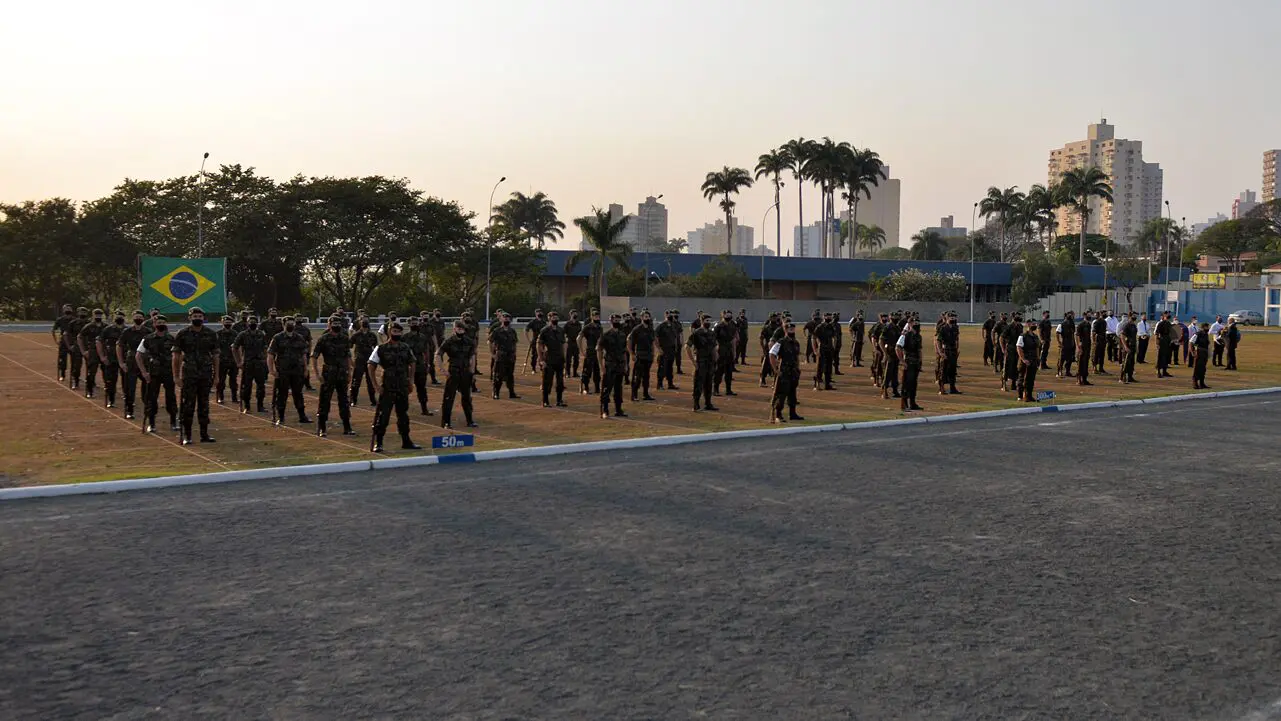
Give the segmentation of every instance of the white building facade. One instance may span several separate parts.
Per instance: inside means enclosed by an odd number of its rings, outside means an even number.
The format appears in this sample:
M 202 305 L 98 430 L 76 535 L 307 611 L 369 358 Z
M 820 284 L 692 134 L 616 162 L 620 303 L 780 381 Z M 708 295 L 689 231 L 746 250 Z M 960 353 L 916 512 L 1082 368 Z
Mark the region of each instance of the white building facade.
M 713 255 L 726 253 L 727 231 L 724 220 L 719 219 L 714 223 L 709 223 L 700 228 L 687 233 L 688 252 L 695 254 L 706 254 Z M 730 253 L 734 255 L 757 255 L 753 227 L 741 225 L 735 220 L 733 227 L 733 235 L 730 241 Z
M 1058 183 L 1063 172 L 1073 168 L 1096 166 L 1106 174 L 1113 191 L 1112 204 L 1097 198 L 1090 199 L 1091 212 L 1085 229 L 1089 233 L 1108 235 L 1116 242 L 1128 242 L 1139 233 L 1146 222 L 1162 214 L 1163 192 L 1163 172 L 1158 163 L 1146 162 L 1143 157 L 1142 141 L 1115 138 L 1115 128 L 1104 119 L 1099 123 L 1089 125 L 1086 139 L 1070 143 L 1049 152 L 1048 183 Z M 1070 235 L 1080 233 L 1080 215 L 1067 206 L 1056 210 L 1059 235 Z

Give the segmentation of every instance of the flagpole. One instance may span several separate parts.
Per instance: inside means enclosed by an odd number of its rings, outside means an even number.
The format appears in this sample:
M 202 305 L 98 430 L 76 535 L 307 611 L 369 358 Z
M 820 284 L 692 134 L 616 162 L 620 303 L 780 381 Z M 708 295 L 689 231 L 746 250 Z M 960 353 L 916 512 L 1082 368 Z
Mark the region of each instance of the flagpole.
M 198 206 L 197 210 L 198 228 L 198 242 L 197 257 L 203 257 L 203 232 L 202 213 L 204 204 L 203 197 L 203 182 L 205 175 L 205 163 L 210 155 L 206 151 L 203 155 L 198 182 Z

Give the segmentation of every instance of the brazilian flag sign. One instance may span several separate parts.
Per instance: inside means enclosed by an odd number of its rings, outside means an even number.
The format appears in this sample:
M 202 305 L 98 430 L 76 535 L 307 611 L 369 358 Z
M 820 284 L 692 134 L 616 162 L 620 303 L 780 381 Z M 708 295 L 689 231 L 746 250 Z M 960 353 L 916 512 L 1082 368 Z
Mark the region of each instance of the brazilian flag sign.
M 142 309 L 158 308 L 162 314 L 184 314 L 192 307 L 200 307 L 206 314 L 227 313 L 227 302 L 225 286 L 226 258 L 203 258 L 191 259 L 141 256 L 139 265 Z

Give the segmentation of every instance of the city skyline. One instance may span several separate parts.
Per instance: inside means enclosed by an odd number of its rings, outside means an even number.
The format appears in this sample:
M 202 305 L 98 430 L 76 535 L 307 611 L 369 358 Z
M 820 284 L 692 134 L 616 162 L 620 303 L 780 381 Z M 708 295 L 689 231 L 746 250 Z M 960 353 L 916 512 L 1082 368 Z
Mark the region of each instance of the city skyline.
M 1067 8 L 1052 2 L 996 2 L 977 7 L 923 0 L 868 5 L 812 0 L 782 9 L 768 2 L 656 3 L 656 23 L 632 28 L 632 7 L 561 0 L 534 7 L 504 0 L 448 5 L 232 2 L 206 11 L 128 0 L 116 6 L 78 8 L 69 16 L 55 5 L 21 4 L 0 31 L 0 60 L 24 70 L 11 80 L 0 115 L 0 202 L 61 196 L 84 202 L 101 197 L 126 178 L 157 179 L 197 173 L 202 152 L 210 152 L 209 168 L 239 163 L 281 180 L 300 174 L 409 177 L 415 187 L 486 217 L 485 201 L 498 177 L 507 176 L 495 202 L 514 190 L 548 193 L 566 223 L 619 199 L 664 195 L 671 237 L 724 215 L 697 190 L 707 172 L 728 165 L 752 170 L 758 156 L 796 137 L 840 139 L 876 151 L 902 182 L 900 243 L 949 214 L 960 224 L 989 187 L 1045 183 L 1045 152 L 1104 116 L 1144 144 L 1144 154 L 1161 163 L 1174 218 L 1206 218 L 1227 210 L 1231 198 L 1260 182 L 1260 158 L 1267 149 L 1281 147 L 1281 101 L 1239 69 L 1267 67 L 1281 4 L 1251 0 L 1227 6 L 1086 0 Z M 1037 61 L 1048 27 L 1058 36 L 1088 35 L 1108 51 L 1099 73 L 1138 82 L 1049 83 Z M 726 61 L 704 38 L 723 35 L 775 38 L 773 49 Z M 773 184 L 763 178 L 736 197 L 736 215 L 755 225 L 773 202 Z M 798 219 L 795 180 L 785 176 L 780 212 L 785 252 Z M 777 32 L 778 23 L 794 14 L 806 18 L 815 30 L 805 36 Z M 859 62 L 850 66 L 846 27 L 876 27 L 860 39 Z M 804 225 L 818 220 L 818 189 L 806 185 Z M 1233 97 L 1232 113 L 1207 100 L 1206 86 Z M 773 218 L 760 229 L 759 242 L 776 247 Z M 1170 55 L 1168 37 L 1198 38 Z M 573 248 L 579 239 L 572 235 L 553 247 Z M 996 76 L 1019 97 L 991 86 Z M 617 25 L 618 35 L 593 33 Z

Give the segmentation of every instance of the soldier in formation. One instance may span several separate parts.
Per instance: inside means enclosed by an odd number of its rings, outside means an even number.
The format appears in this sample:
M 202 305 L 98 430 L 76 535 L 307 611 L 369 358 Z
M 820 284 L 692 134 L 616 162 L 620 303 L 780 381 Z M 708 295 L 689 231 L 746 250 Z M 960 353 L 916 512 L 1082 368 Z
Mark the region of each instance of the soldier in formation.
M 651 313 L 647 309 L 642 312 L 640 324 L 636 326 L 628 337 L 628 353 L 632 360 L 630 389 L 632 402 L 638 402 L 638 392 L 642 393 L 641 400 L 652 401 L 656 400 L 650 393 L 650 374 L 653 363 L 656 336 Z
M 988 316 L 981 327 L 981 337 L 983 349 L 983 363 L 985 367 L 989 366 L 993 363 L 995 350 L 995 327 L 997 322 L 995 311 L 989 311 Z
M 265 413 L 265 389 L 268 376 L 267 347 L 270 341 L 260 327 L 257 315 L 252 315 L 247 318 L 245 330 L 241 331 L 233 342 L 233 355 L 240 372 L 241 381 L 240 396 L 240 410 L 243 415 L 251 412 L 251 397 L 256 397 L 256 412 Z
M 229 386 L 232 403 L 238 403 L 239 398 L 238 379 L 238 366 L 234 359 L 233 345 L 236 337 L 240 331 L 235 330 L 235 323 L 231 315 L 223 315 L 221 319 L 222 328 L 216 331 L 219 345 L 219 371 L 215 390 L 216 402 L 220 405 L 225 405 L 225 391 Z
M 524 331 L 526 340 L 528 344 L 528 350 L 526 354 L 526 373 L 533 373 L 537 371 L 538 365 L 538 356 L 537 347 L 539 335 L 546 324 L 542 309 L 536 309 L 534 317 L 527 321 Z
M 377 379 L 378 369 L 383 370 L 372 428 L 370 450 L 375 453 L 382 453 L 385 433 L 389 424 L 392 411 L 396 412 L 397 428 L 402 440 L 402 449 L 415 450 L 421 448 L 412 441 L 410 434 L 411 426 L 408 411 L 410 384 L 414 372 L 415 356 L 414 351 L 402 341 L 403 327 L 399 321 L 389 321 L 386 327 L 386 341 L 375 348 L 367 360 L 369 377 Z
M 353 366 L 351 385 L 349 391 L 349 404 L 353 406 L 357 405 L 359 398 L 359 392 L 363 381 L 371 406 L 377 406 L 377 396 L 372 376 L 369 372 L 369 365 L 367 361 L 379 344 L 379 339 L 376 333 L 371 329 L 368 317 L 360 316 L 357 321 L 354 332 L 350 335 L 354 356 L 356 361 Z
M 478 427 L 474 421 L 471 394 L 473 388 L 477 354 L 475 344 L 468 333 L 466 324 L 462 319 L 454 322 L 453 334 L 442 343 L 437 351 L 437 359 L 446 363 L 447 373 L 444 389 L 444 399 L 442 403 L 441 426 L 447 429 L 452 428 L 452 412 L 455 399 L 459 397 L 466 422 L 466 426 L 470 428 Z
M 936 379 L 939 395 L 956 394 L 960 393 L 956 386 L 957 379 L 959 352 L 959 340 L 960 336 L 958 322 L 955 312 L 949 312 L 945 317 L 943 322 L 936 327 L 935 341 L 936 361 Z
M 680 333 L 674 318 L 675 311 L 670 309 L 664 312 L 664 320 L 655 330 L 655 337 L 659 352 L 657 378 L 657 387 L 660 391 L 665 387 L 671 390 L 680 389 L 674 383 L 676 360 L 679 356 L 679 339 Z
M 509 313 L 501 312 L 499 325 L 491 329 L 489 344 L 491 356 L 494 360 L 491 376 L 492 384 L 492 399 L 498 400 L 503 383 L 507 384 L 509 400 L 521 397 L 514 391 L 514 375 L 517 358 L 518 337 L 516 331 L 511 326 L 512 319 Z
M 723 381 L 726 396 L 736 396 L 732 389 L 734 366 L 738 340 L 738 329 L 733 319 L 732 312 L 728 309 L 722 312 L 721 321 L 715 324 L 711 331 L 715 338 L 717 346 L 717 352 L 713 386 L 713 393 L 717 396 L 721 395 L 721 386 Z
M 421 316 L 409 318 L 409 329 L 402 337 L 402 343 L 410 348 L 414 355 L 414 364 L 413 383 L 421 414 L 427 417 L 435 414 L 428 408 L 428 395 L 427 388 L 429 372 L 427 358 L 433 356 L 436 349 L 434 335 L 429 324 L 424 326 L 424 320 Z
M 612 399 L 615 417 L 627 417 L 623 410 L 623 386 L 628 373 L 628 354 L 627 350 L 628 338 L 624 333 L 622 319 L 619 314 L 611 314 L 609 328 L 601 332 L 595 345 L 594 357 L 597 367 L 604 370 L 599 392 L 601 416 L 603 420 L 610 417 L 610 403 Z
M 851 320 L 849 326 L 849 332 L 851 339 L 851 359 L 850 367 L 853 368 L 863 367 L 863 354 L 865 339 L 865 324 L 863 310 L 858 310 L 855 315 Z
M 170 429 L 176 433 L 179 429 L 177 422 L 177 400 L 175 392 L 172 360 L 174 339 L 168 332 L 167 319 L 163 314 L 152 317 L 153 331 L 142 340 L 135 352 L 135 361 L 144 380 L 146 389 L 143 432 L 155 434 L 156 418 L 158 414 L 159 394 L 163 388 L 165 396 L 165 405 L 170 421 Z
M 176 385 L 181 389 L 180 413 L 181 421 L 181 441 L 184 446 L 192 444 L 193 416 L 198 420 L 201 443 L 214 443 L 208 431 L 210 422 L 209 405 L 210 395 L 219 372 L 220 358 L 219 339 L 215 331 L 206 326 L 203 310 L 197 306 L 189 310 L 189 325 L 178 332 L 174 337 L 172 353 L 172 370 Z
M 581 354 L 578 339 L 583 327 L 577 310 L 571 310 L 568 319 L 563 327 L 566 344 L 566 357 L 564 375 L 569 378 L 575 378 L 579 376 Z
M 1019 392 L 1019 400 L 1027 402 L 1035 402 L 1035 382 L 1037 373 L 1041 365 L 1042 356 L 1041 351 L 1042 342 L 1038 322 L 1028 317 L 1026 324 L 1026 331 L 1020 335 L 1015 344 L 1020 369 Z
M 592 307 L 589 314 L 589 320 L 584 326 L 580 336 L 580 344 L 583 354 L 583 369 L 581 377 L 581 392 L 584 396 L 590 392 L 597 395 L 601 394 L 602 376 L 602 371 L 597 350 L 598 343 L 604 332 L 600 320 L 600 311 Z
M 738 331 L 736 350 L 736 363 L 742 365 L 746 365 L 746 348 L 749 335 L 749 322 L 747 316 L 746 309 L 741 308 L 738 315 L 734 321 Z
M 147 385 L 143 379 L 143 370 L 135 361 L 135 353 L 148 334 L 144 326 L 145 316 L 141 310 L 134 310 L 132 324 L 122 330 L 116 344 L 116 356 L 118 364 L 123 373 L 122 386 L 124 405 L 124 417 L 128 420 L 134 420 L 136 395 L 141 382 L 141 393 L 145 406 L 147 395 Z
M 713 411 L 720 410 L 712 404 L 713 379 L 714 369 L 717 362 L 718 342 L 711 329 L 705 327 L 705 321 L 701 318 L 696 318 L 691 324 L 691 329 L 686 345 L 686 352 L 694 367 L 693 399 L 695 411 L 704 410 Z
M 120 368 L 119 357 L 119 343 L 125 329 L 125 314 L 121 311 L 115 311 L 112 323 L 106 325 L 100 332 L 95 343 L 95 349 L 101 363 L 106 408 L 114 408 Z
M 547 324 L 540 330 L 537 338 L 538 362 L 542 369 L 542 404 L 544 408 L 550 407 L 550 395 L 554 385 L 556 407 L 568 407 L 564 400 L 564 369 L 566 357 L 566 339 L 563 328 L 559 326 L 559 312 L 553 311 L 548 314 Z
M 1194 389 L 1208 389 L 1205 380 L 1210 352 L 1211 338 L 1209 323 L 1202 323 L 1198 329 L 1191 336 L 1193 375 L 1192 380 Z
M 77 335 L 77 348 L 84 362 L 85 376 L 85 382 L 84 386 L 86 398 L 93 398 L 96 390 L 96 381 L 100 366 L 100 360 L 97 349 L 97 338 L 105 326 L 104 319 L 104 311 L 100 309 L 94 309 L 91 321 L 81 327 Z
M 767 357 L 772 365 L 775 379 L 771 404 L 771 423 L 778 423 L 790 420 L 805 420 L 797 412 L 797 397 L 800 375 L 801 347 L 796 338 L 795 324 L 789 318 L 782 322 L 780 329 L 783 335 L 777 340 L 773 340 L 767 353 Z M 788 418 L 783 417 L 784 404 L 788 407 Z
M 267 349 L 268 369 L 273 380 L 273 424 L 283 427 L 286 405 L 291 394 L 300 424 L 312 423 L 312 419 L 307 416 L 304 403 L 303 388 L 309 343 L 296 330 L 295 317 L 289 316 L 284 319 L 283 329 L 270 339 Z
M 917 390 L 922 361 L 922 342 L 919 320 L 913 319 L 904 324 L 895 343 L 894 351 L 898 362 L 902 369 L 902 380 L 900 386 L 901 403 L 900 407 L 902 411 L 907 412 L 923 410 L 917 403 Z
M 330 318 L 328 327 L 314 345 L 311 355 L 312 373 L 321 378 L 321 386 L 317 408 L 317 435 L 322 438 L 327 436 L 327 421 L 332 400 L 336 393 L 339 416 L 343 426 L 343 435 L 356 435 L 351 425 L 348 392 L 353 362 L 351 338 L 346 330 L 343 316 L 335 315 Z M 323 359 L 323 369 L 317 367 L 317 359 Z M 362 362 L 367 365 L 368 355 Z
M 52 336 L 58 348 L 57 359 L 57 376 L 60 383 L 65 381 L 68 367 L 68 361 L 71 356 L 71 345 L 69 341 L 73 342 L 74 338 L 70 335 L 72 322 L 76 319 L 76 314 L 71 305 L 67 304 L 62 306 L 62 315 L 55 320 L 51 329 Z

